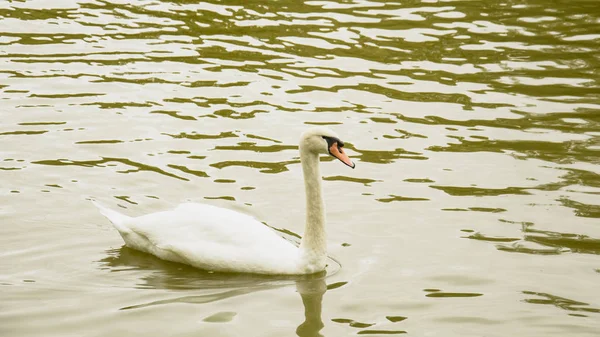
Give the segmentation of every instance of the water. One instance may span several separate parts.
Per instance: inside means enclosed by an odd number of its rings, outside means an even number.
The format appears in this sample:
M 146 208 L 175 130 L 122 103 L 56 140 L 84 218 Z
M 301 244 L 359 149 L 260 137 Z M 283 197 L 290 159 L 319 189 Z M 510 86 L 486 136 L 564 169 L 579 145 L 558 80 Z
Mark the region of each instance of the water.
M 0 2 L 0 219 L 0 336 L 110 336 L 130 333 L 176 336 L 326 336 L 404 334 L 412 336 L 597 336 L 600 332 L 600 169 L 599 71 L 600 12 L 595 1 L 283 1 L 231 1 L 227 2 L 38 0 Z M 296 280 L 207 273 L 157 259 L 122 247 L 120 236 L 86 199 L 93 197 L 130 215 L 140 215 L 190 201 L 214 203 L 251 214 L 273 227 L 301 234 L 303 227 L 303 191 L 297 144 L 299 133 L 312 124 L 327 125 L 340 134 L 357 166 L 355 171 L 329 159 L 323 159 L 330 253 L 342 266 L 331 263 L 329 275 Z

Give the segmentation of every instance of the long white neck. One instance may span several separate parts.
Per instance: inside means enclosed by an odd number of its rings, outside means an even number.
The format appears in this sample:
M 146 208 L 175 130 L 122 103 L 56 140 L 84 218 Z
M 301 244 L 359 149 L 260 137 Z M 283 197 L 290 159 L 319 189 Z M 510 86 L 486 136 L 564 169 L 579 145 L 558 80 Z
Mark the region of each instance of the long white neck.
M 304 270 L 311 272 L 321 271 L 325 268 L 327 253 L 325 225 L 324 204 L 322 196 L 321 179 L 318 154 L 310 152 L 300 146 L 300 154 L 305 184 L 306 200 L 306 221 L 304 235 L 300 245 L 299 267 Z

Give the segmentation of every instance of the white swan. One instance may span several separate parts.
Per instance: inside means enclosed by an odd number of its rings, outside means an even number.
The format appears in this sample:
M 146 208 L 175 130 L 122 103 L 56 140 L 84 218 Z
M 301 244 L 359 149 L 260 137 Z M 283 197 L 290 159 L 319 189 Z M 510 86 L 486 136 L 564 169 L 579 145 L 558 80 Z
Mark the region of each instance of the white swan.
M 199 203 L 188 203 L 180 205 L 173 210 L 154 213 L 137 217 L 130 217 L 104 207 L 94 202 L 102 214 L 108 218 L 119 232 L 128 247 L 154 255 L 162 259 L 186 264 L 206 270 L 228 272 L 237 272 L 279 275 L 292 275 L 316 273 L 324 270 L 327 258 L 324 207 L 319 166 L 319 154 L 330 154 L 354 169 L 354 165 L 343 149 L 344 144 L 333 131 L 324 127 L 313 127 L 302 134 L 299 146 L 306 193 L 306 220 L 304 236 L 298 248 L 269 228 L 250 216 L 227 209 Z

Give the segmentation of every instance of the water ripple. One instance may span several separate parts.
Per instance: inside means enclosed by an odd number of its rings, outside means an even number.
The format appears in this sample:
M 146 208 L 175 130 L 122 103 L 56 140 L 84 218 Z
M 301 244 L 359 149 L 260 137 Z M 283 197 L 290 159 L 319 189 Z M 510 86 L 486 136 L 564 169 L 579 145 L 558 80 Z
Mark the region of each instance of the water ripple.
M 358 169 L 341 172 L 338 163 L 326 157 L 322 161 L 332 248 L 346 264 L 328 288 L 327 320 L 316 319 L 314 332 L 306 323 L 297 331 L 318 333 L 325 323 L 330 335 L 424 333 L 422 317 L 431 329 L 466 335 L 503 327 L 502 335 L 517 330 L 528 336 L 581 333 L 591 335 L 600 327 L 586 316 L 596 315 L 600 305 L 593 291 L 598 275 L 600 160 L 599 20 L 596 2 L 524 0 L 519 2 L 322 0 L 306 1 L 207 1 L 37 0 L 0 2 L 0 98 L 3 107 L 0 137 L 1 206 L 0 246 L 17 259 L 6 259 L 0 278 L 10 309 L 0 317 L 4 330 L 30 336 L 41 330 L 57 335 L 95 325 L 103 335 L 115 334 L 136 319 L 153 319 L 161 306 L 136 311 L 138 316 L 112 316 L 116 309 L 139 303 L 168 304 L 176 334 L 218 334 L 238 325 L 249 331 L 265 330 L 248 322 L 278 321 L 267 332 L 281 335 L 297 311 L 284 288 L 266 287 L 264 295 L 223 290 L 223 296 L 167 295 L 164 291 L 194 291 L 199 286 L 222 287 L 223 276 L 200 275 L 193 271 L 148 259 L 123 250 L 105 252 L 120 240 L 82 199 L 102 195 L 136 215 L 184 201 L 216 202 L 231 208 L 247 206 L 252 214 L 293 234 L 302 230 L 301 168 L 298 155 L 298 134 L 310 125 L 326 125 L 339 133 Z M 214 308 L 189 321 L 189 304 L 208 302 L 215 305 L 235 304 L 236 310 Z M 114 284 L 116 270 L 126 286 L 91 288 L 89 284 Z M 156 334 L 161 328 L 153 324 L 138 324 L 141 333 Z M 229 285 L 243 287 L 254 283 L 233 277 Z M 493 281 L 475 286 L 468 282 L 484 275 Z M 39 301 L 56 305 L 32 310 Z M 218 332 L 211 324 L 190 322 L 220 321 Z M 447 287 L 430 283 L 457 280 Z M 76 300 L 66 289 L 78 289 Z M 460 305 L 461 315 L 451 312 Z

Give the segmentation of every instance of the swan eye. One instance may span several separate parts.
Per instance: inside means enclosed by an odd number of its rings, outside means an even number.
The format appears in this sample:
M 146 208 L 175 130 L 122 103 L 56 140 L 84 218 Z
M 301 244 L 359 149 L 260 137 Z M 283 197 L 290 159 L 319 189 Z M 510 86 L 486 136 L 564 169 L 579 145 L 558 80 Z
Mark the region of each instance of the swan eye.
M 333 137 L 325 136 L 323 136 L 321 137 L 327 141 L 328 148 L 331 149 L 331 147 L 335 145 L 337 147 L 338 151 L 342 152 L 343 150 L 341 149 L 345 146 L 344 142 L 337 138 Z

